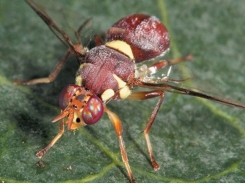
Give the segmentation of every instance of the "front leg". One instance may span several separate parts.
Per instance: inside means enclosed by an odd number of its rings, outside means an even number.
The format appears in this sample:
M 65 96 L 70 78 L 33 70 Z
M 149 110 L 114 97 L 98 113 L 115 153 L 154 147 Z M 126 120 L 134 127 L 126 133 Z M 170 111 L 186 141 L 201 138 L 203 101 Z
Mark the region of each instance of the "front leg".
M 135 182 L 135 180 L 130 167 L 128 160 L 127 154 L 124 143 L 122 136 L 122 131 L 123 133 L 121 122 L 117 115 L 111 111 L 107 108 L 105 106 L 105 111 L 108 115 L 108 116 L 112 123 L 116 131 L 116 133 L 118 137 L 119 143 L 119 145 L 121 152 L 122 159 L 123 161 L 129 176 L 131 182 Z
M 54 145 L 61 137 L 64 133 L 64 120 L 62 120 L 64 119 L 60 120 L 60 124 L 59 131 L 58 133 L 46 147 L 36 153 L 36 155 L 39 159 L 40 158 Z

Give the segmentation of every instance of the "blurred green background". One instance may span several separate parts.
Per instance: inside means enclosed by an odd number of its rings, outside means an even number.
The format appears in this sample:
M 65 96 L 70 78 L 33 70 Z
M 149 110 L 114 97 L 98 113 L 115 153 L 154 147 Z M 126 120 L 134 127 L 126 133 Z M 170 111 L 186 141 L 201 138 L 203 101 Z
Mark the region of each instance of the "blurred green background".
M 0 180 L 6 182 L 129 182 L 126 170 L 121 160 L 117 138 L 113 127 L 106 115 L 98 124 L 80 129 L 74 133 L 66 131 L 64 135 L 52 149 L 41 159 L 45 167 L 39 167 L 35 164 L 40 160 L 35 156 L 35 152 L 46 146 L 58 131 L 58 124 L 51 124 L 52 119 L 59 113 L 57 100 L 59 93 L 64 86 L 74 82 L 75 73 L 79 65 L 72 56 L 54 83 L 29 86 L 17 86 L 12 84 L 14 79 L 29 79 L 47 76 L 66 51 L 63 45 L 25 2 L 17 0 L 0 0 L 0 128 Z M 161 170 L 154 172 L 151 167 L 142 131 L 157 100 L 153 99 L 145 101 L 124 101 L 112 102 L 107 106 L 118 114 L 123 123 L 125 142 L 130 164 L 137 182 L 245 182 L 245 138 L 245 111 L 243 110 L 181 95 L 167 94 L 150 133 L 153 149 Z M 232 1 L 227 0 L 205 1 L 197 0 L 175 1 L 171 0 L 159 1 L 140 0 L 134 1 L 127 0 L 121 1 L 104 0 L 76 1 L 42 1 L 38 2 L 43 5 L 52 18 L 69 34 L 88 18 L 93 18 L 93 24 L 91 28 L 83 32 L 83 44 L 88 46 L 89 40 L 96 34 L 102 35 L 117 20 L 129 14 L 138 13 L 145 13 L 157 16 L 167 27 L 171 36 L 171 50 L 164 58 L 173 58 L 190 54 L 194 55 L 195 61 L 187 64 L 189 69 L 195 77 L 193 81 L 201 88 L 226 98 L 245 103 L 244 91 L 245 87 L 245 34 L 245 2 L 241 0 Z

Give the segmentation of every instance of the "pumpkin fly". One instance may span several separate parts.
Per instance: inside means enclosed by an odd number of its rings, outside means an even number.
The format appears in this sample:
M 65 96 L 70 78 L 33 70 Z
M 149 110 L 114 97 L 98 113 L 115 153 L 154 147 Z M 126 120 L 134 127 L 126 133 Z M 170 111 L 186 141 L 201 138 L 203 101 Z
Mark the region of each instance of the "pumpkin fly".
M 26 81 L 16 80 L 15 84 L 29 85 L 52 82 L 56 77 L 65 63 L 69 55 L 73 55 L 80 61 L 80 66 L 77 72 L 75 82 L 65 87 L 61 92 L 59 98 L 59 105 L 61 109 L 61 113 L 54 118 L 52 122 L 60 121 L 60 128 L 58 133 L 48 145 L 43 149 L 35 154 L 40 158 L 56 143 L 63 134 L 65 124 L 67 124 L 68 130 L 75 130 L 80 127 L 98 123 L 105 111 L 115 129 L 118 138 L 121 156 L 131 182 L 136 182 L 131 170 L 126 151 L 122 135 L 123 130 L 121 121 L 117 115 L 107 108 L 107 103 L 117 100 L 121 100 L 125 99 L 132 100 L 144 100 L 158 97 L 159 99 L 152 112 L 143 131 L 151 163 L 154 170 L 161 169 L 154 156 L 149 135 L 150 130 L 153 123 L 164 99 L 165 92 L 175 93 L 194 96 L 214 101 L 235 107 L 245 108 L 245 105 L 233 102 L 200 92 L 196 90 L 180 87 L 176 85 L 182 81 L 172 81 L 168 78 L 171 71 L 171 66 L 187 60 L 192 60 L 191 56 L 184 57 L 170 60 L 163 60 L 155 63 L 149 66 L 145 65 L 137 68 L 137 64 L 163 55 L 169 50 L 170 40 L 169 34 L 166 28 L 156 17 L 143 14 L 135 14 L 124 17 L 112 25 L 106 33 L 106 40 L 105 44 L 97 35 L 95 39 L 96 46 L 90 50 L 82 45 L 82 43 L 74 44 L 70 38 L 48 15 L 44 9 L 30 0 L 25 0 L 29 5 L 47 25 L 56 36 L 64 43 L 70 47 L 53 71 L 48 77 Z M 169 67 L 167 75 L 159 78 L 154 77 L 154 74 L 167 67 Z M 80 32 L 89 20 L 88 19 L 76 32 L 76 37 L 79 38 Z M 137 87 L 148 89 L 141 91 L 134 90 Z

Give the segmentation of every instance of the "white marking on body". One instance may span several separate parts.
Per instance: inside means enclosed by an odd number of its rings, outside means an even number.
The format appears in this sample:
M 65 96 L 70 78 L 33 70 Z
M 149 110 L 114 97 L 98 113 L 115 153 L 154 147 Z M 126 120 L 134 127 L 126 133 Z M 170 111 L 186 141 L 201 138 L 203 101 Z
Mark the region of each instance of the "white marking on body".
M 76 75 L 76 79 L 74 80 L 76 81 L 75 84 L 81 86 L 82 86 L 82 78 L 80 73 L 82 72 L 80 72 L 85 65 L 87 65 L 87 63 L 82 64 L 80 65 Z
M 129 85 L 128 87 L 126 82 L 125 82 L 115 74 L 113 74 L 113 76 L 116 80 L 118 84 L 120 98 L 123 99 L 127 98 L 131 93 L 131 91 L 129 87 Z
M 110 48 L 114 49 L 121 52 L 122 53 L 126 55 L 131 59 L 134 61 L 134 58 L 131 47 L 126 42 L 119 40 L 114 40 L 116 41 L 107 42 L 105 45 Z
M 76 81 L 75 84 L 81 86 L 82 84 L 82 79 L 81 75 L 78 75 L 75 80 Z
M 112 89 L 108 89 L 104 91 L 101 96 L 102 101 L 104 102 L 108 100 L 115 95 L 115 93 Z

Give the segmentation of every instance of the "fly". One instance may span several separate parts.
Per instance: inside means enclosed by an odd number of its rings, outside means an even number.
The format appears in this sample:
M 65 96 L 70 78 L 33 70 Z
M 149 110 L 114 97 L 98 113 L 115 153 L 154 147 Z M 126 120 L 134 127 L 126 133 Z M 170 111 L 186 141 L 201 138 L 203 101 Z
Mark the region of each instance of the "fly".
M 121 99 L 138 100 L 143 100 L 158 97 L 159 99 L 150 116 L 143 131 L 145 138 L 152 166 L 155 171 L 161 168 L 156 161 L 153 152 L 149 135 L 150 130 L 153 123 L 164 99 L 165 92 L 175 93 L 199 97 L 235 107 L 245 108 L 245 105 L 230 101 L 200 92 L 196 90 L 179 87 L 182 81 L 170 80 L 171 66 L 187 60 L 192 60 L 192 56 L 188 56 L 171 60 L 163 60 L 149 66 L 145 65 L 137 68 L 137 64 L 163 55 L 169 50 L 170 40 L 169 34 L 166 28 L 156 17 L 143 14 L 136 14 L 130 15 L 121 19 L 112 26 L 106 33 L 106 43 L 103 43 L 97 35 L 95 39 L 96 46 L 90 50 L 80 43 L 74 44 L 66 33 L 57 26 L 53 20 L 48 15 L 45 10 L 30 0 L 25 0 L 29 5 L 47 25 L 51 30 L 61 41 L 69 46 L 68 50 L 51 74 L 47 77 L 26 81 L 16 80 L 15 83 L 25 85 L 31 85 L 39 83 L 48 83 L 53 81 L 60 71 L 70 54 L 74 55 L 80 62 L 80 66 L 76 75 L 76 82 L 67 86 L 61 91 L 59 98 L 59 104 L 61 112 L 52 122 L 60 121 L 60 128 L 58 133 L 53 139 L 49 145 L 35 154 L 40 158 L 57 142 L 64 132 L 64 125 L 67 124 L 69 130 L 74 130 L 80 127 L 97 123 L 105 112 L 108 116 L 114 127 L 118 138 L 122 158 L 131 182 L 136 182 L 131 170 L 123 140 L 122 133 L 122 123 L 118 116 L 106 107 L 108 102 Z M 166 75 L 159 78 L 153 77 L 159 70 L 168 67 L 169 67 Z M 87 20 L 76 32 L 76 36 L 78 39 L 81 29 L 87 24 Z M 139 87 L 147 89 L 149 91 L 136 91 L 134 87 Z

